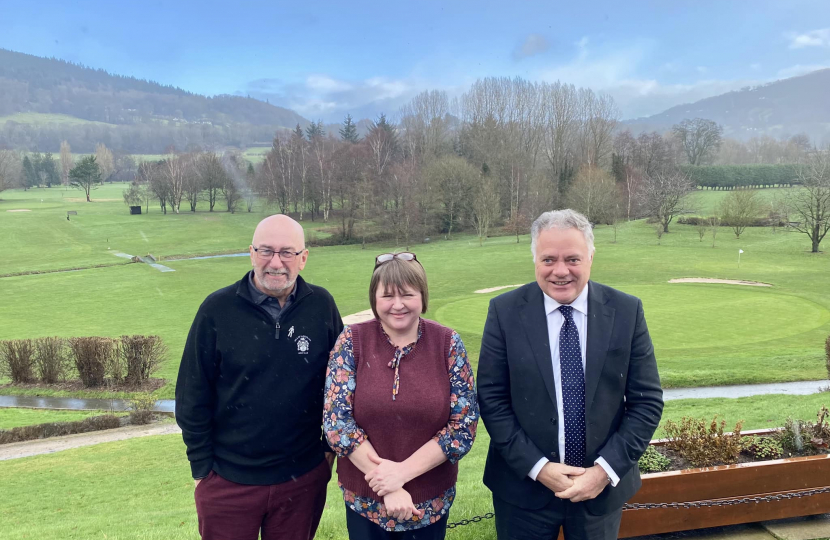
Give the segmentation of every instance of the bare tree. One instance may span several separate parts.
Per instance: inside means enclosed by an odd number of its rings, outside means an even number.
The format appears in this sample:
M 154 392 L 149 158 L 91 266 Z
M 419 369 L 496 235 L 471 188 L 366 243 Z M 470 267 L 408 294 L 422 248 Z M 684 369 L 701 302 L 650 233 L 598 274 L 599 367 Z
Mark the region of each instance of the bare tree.
M 721 216 L 722 221 L 732 228 L 737 238 L 756 220 L 761 210 L 761 203 L 756 190 L 738 189 L 729 192 L 722 202 L 721 211 Z
M 191 164 L 187 156 L 181 155 L 179 156 L 172 156 L 165 160 L 163 169 L 166 176 L 166 180 L 169 186 L 169 202 L 171 207 L 177 215 L 180 211 L 181 201 L 184 195 L 184 190 L 185 180 L 189 172 L 188 168 Z
M 452 238 L 453 227 L 467 213 L 468 195 L 471 188 L 477 180 L 479 175 L 478 170 L 462 158 L 451 156 L 446 156 L 430 163 L 423 172 L 437 188 L 440 193 L 440 201 L 443 206 L 442 219 L 444 228 L 447 230 L 448 238 Z
M 95 153 L 96 161 L 100 170 L 102 181 L 109 181 L 115 170 L 113 154 L 103 143 L 98 143 Z
M 574 182 L 568 191 L 566 200 L 569 207 L 578 211 L 584 215 L 593 223 L 606 223 L 610 221 L 616 205 L 617 192 L 614 180 L 609 173 L 595 166 L 585 165 L 579 171 Z
M 473 189 L 474 193 L 472 204 L 472 214 L 471 221 L 477 232 L 480 246 L 487 237 L 490 228 L 494 223 L 500 214 L 500 201 L 498 190 L 494 179 L 487 176 L 483 176 Z
M 22 163 L 18 153 L 14 151 L 5 149 L 0 149 L 0 192 L 6 189 L 9 189 L 15 185 L 15 179 L 19 178 L 21 174 Z
M 799 178 L 803 187 L 790 191 L 788 199 L 788 205 L 800 221 L 793 225 L 797 231 L 807 235 L 811 242 L 811 253 L 818 253 L 820 244 L 830 229 L 830 145 L 821 150 L 815 150 L 806 158 L 805 162 L 799 169 Z
M 443 91 L 433 90 L 431 91 L 424 91 L 414 97 L 399 110 L 400 123 L 404 131 L 404 136 L 413 153 L 420 156 L 440 156 L 447 137 L 448 129 L 449 101 L 447 93 Z
M 196 170 L 201 180 L 201 188 L 205 191 L 209 205 L 209 211 L 213 212 L 222 187 L 225 182 L 225 178 L 226 174 L 219 157 L 215 152 L 207 152 L 199 156 L 197 163 Z
M 69 181 L 69 171 L 74 167 L 74 160 L 71 153 L 71 149 L 69 143 L 65 140 L 60 143 L 60 155 L 61 181 L 62 185 L 68 185 Z
M 699 235 L 700 243 L 702 241 L 706 233 L 709 229 L 709 223 L 705 220 L 701 219 L 697 226 L 697 231 Z
M 683 147 L 689 164 L 698 165 L 704 163 L 717 152 L 721 144 L 723 128 L 714 121 L 700 118 L 686 119 L 673 127 L 673 132 Z
M 675 217 L 691 210 L 687 203 L 687 196 L 694 190 L 694 184 L 687 176 L 679 171 L 658 172 L 644 179 L 640 193 L 641 203 L 646 214 L 659 222 L 663 228 L 663 232 L 669 232 L 669 225 Z
M 165 174 L 163 162 L 155 162 L 145 161 L 140 164 L 138 168 L 137 179 L 148 186 L 148 190 L 159 203 L 162 213 L 166 215 L 171 196 L 170 185 Z
M 717 216 L 713 216 L 708 219 L 709 227 L 712 233 L 713 242 L 712 245 L 713 249 L 715 246 L 716 238 L 720 225 L 720 218 Z

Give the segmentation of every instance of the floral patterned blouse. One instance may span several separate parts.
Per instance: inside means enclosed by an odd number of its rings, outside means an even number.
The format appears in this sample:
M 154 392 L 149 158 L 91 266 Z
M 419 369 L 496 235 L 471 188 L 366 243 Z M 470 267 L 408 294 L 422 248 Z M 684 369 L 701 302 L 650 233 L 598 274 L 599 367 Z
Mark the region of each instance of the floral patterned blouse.
M 352 415 L 352 402 L 355 386 L 356 367 L 354 358 L 351 327 L 345 326 L 336 343 L 330 357 L 326 377 L 326 389 L 323 424 L 329 444 L 339 457 L 345 458 L 368 438 L 356 423 Z M 479 414 L 473 373 L 467 357 L 467 353 L 459 334 L 453 331 L 447 360 L 450 382 L 450 421 L 433 438 L 439 445 L 451 463 L 455 463 L 471 449 L 475 435 Z M 358 496 L 340 484 L 348 508 L 367 518 L 387 531 L 405 531 L 425 527 L 439 520 L 447 514 L 455 498 L 456 490 L 454 485 L 438 497 L 415 505 L 417 509 L 425 511 L 422 519 L 414 515 L 410 520 L 399 522 L 387 516 L 384 502 L 367 497 Z M 396 349 L 395 358 L 390 360 L 389 367 L 396 369 L 420 338 L 420 329 L 416 341 L 405 347 Z M 393 400 L 401 381 L 395 376 L 395 388 L 390 389 Z

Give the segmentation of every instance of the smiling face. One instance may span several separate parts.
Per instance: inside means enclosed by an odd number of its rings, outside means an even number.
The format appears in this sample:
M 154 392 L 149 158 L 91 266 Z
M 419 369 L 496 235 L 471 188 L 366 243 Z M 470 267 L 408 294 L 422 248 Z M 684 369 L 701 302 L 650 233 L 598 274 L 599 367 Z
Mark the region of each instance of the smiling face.
M 309 253 L 304 250 L 304 240 L 302 227 L 294 220 L 283 215 L 276 215 L 265 219 L 258 226 L 255 232 L 250 250 L 251 261 L 254 272 L 254 282 L 258 289 L 267 295 L 279 298 L 285 298 L 292 292 L 298 274 L 304 267 Z M 295 252 L 303 250 L 301 254 L 295 257 L 290 261 L 282 261 L 277 252 L 282 250 Z M 254 251 L 254 247 L 260 249 L 264 248 L 275 252 L 271 259 L 263 259 Z
M 401 288 L 381 284 L 377 289 L 375 295 L 375 307 L 378 318 L 388 335 L 404 335 L 416 331 L 423 305 L 421 292 L 412 286 L 405 286 Z
M 537 238 L 536 245 L 535 273 L 537 282 L 542 290 L 549 296 L 561 304 L 570 304 L 577 298 L 586 285 L 590 277 L 590 271 L 593 257 L 583 235 L 578 229 L 572 228 L 564 229 L 552 228 L 541 232 Z

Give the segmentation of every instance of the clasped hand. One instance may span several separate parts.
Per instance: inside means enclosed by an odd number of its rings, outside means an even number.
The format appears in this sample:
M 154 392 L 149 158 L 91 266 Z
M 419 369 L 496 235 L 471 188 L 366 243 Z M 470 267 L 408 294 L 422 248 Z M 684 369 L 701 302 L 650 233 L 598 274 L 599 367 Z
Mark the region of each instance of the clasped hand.
M 410 480 L 407 476 L 404 466 L 401 463 L 381 458 L 376 455 L 370 454 L 369 459 L 377 466 L 371 471 L 365 475 L 365 479 L 372 490 L 382 497 L 393 492 L 400 490 L 406 482 Z
M 576 502 L 592 499 L 599 495 L 608 483 L 607 475 L 602 467 L 595 465 L 587 469 L 579 467 L 573 467 L 557 463 L 549 462 L 542 469 L 537 476 L 537 480 L 554 492 L 556 497 Z
M 374 453 L 370 453 L 369 460 L 377 466 L 364 477 L 373 491 L 382 497 L 389 517 L 399 521 L 405 521 L 411 519 L 413 515 L 422 518 L 425 510 L 418 510 L 415 506 L 409 493 L 402 487 L 409 479 L 406 475 L 405 467 L 400 463 L 380 458 Z

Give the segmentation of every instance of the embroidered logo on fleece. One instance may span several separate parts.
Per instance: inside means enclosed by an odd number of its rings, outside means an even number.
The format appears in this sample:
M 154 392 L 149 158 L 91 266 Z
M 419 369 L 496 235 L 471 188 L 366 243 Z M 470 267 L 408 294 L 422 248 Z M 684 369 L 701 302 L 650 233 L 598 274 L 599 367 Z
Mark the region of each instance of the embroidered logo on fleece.
M 302 355 L 308 354 L 310 346 L 310 340 L 306 335 L 301 335 L 294 341 L 297 345 L 297 350 L 298 354 L 304 354 Z

